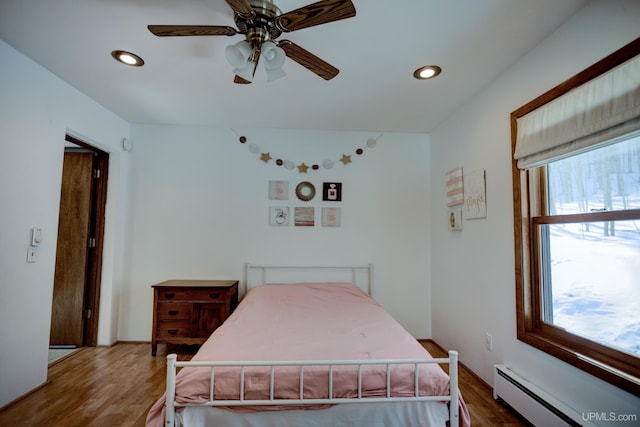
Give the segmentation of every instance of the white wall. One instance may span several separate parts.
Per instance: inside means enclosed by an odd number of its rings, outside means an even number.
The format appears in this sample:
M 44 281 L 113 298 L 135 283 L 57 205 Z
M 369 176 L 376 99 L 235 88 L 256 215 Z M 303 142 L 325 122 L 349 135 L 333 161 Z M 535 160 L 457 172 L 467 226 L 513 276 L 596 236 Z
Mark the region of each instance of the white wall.
M 119 246 L 119 198 L 126 175 L 126 163 L 119 153 L 120 138 L 128 135 L 129 125 L 6 44 L 0 41 L 0 172 L 0 291 L 0 403 L 0 407 L 46 381 L 49 337 L 58 219 L 65 132 L 70 132 L 90 140 L 102 149 L 113 152 L 110 161 L 111 174 L 109 182 L 102 283 L 101 308 L 106 314 L 105 319 L 101 317 L 99 342 L 107 344 L 115 341 L 115 331 L 109 325 L 113 299 L 112 294 L 116 280 Z M 26 263 L 30 227 L 37 225 L 43 229 L 43 243 L 38 247 L 37 263 Z
M 432 164 L 432 232 L 434 244 L 432 252 L 432 308 L 433 338 L 444 347 L 459 349 L 462 362 L 491 384 L 493 363 L 504 363 L 581 412 L 616 412 L 620 414 L 637 413 L 640 403 L 639 399 L 516 340 L 515 287 L 512 191 L 509 113 L 636 38 L 640 36 L 640 2 L 632 0 L 617 1 L 602 0 L 592 2 L 508 70 L 431 134 Z M 462 232 L 447 231 L 444 173 L 454 166 L 461 166 L 468 172 L 486 168 L 487 219 L 464 220 Z M 494 336 L 494 352 L 485 351 L 484 337 L 487 332 Z
M 152 304 L 151 284 L 173 278 L 196 279 L 214 278 L 242 279 L 244 262 L 282 264 L 375 264 L 374 296 L 416 337 L 426 338 L 431 336 L 429 267 L 430 245 L 429 143 L 427 134 L 383 134 L 375 148 L 366 147 L 367 138 L 377 138 L 379 134 L 261 129 L 235 130 L 249 139 L 243 146 L 232 129 L 132 125 L 132 138 L 135 144 L 132 154 L 131 197 L 125 271 L 126 282 L 122 290 L 118 337 L 122 340 L 149 340 L 151 336 Z M 316 225 L 312 227 L 274 227 L 268 225 L 268 208 L 280 205 L 293 207 L 308 205 L 316 208 Z M 338 228 L 320 227 L 320 208 L 331 204 L 321 201 L 322 182 L 343 182 L 343 201 L 332 205 L 342 207 L 342 226 Z M 313 171 L 304 174 L 273 165 L 277 156 L 309 165 L 331 158 L 335 163 L 334 169 Z M 288 180 L 291 198 L 286 202 L 268 201 L 268 180 Z M 317 197 L 309 203 L 298 201 L 294 194 L 295 186 L 306 179 L 317 187 Z M 257 143 L 263 152 L 270 152 L 274 159 L 267 165 L 247 148 L 250 143 Z M 338 161 L 344 153 L 352 155 L 353 162 L 346 167 Z M 360 146 L 366 150 L 360 157 L 352 153 Z

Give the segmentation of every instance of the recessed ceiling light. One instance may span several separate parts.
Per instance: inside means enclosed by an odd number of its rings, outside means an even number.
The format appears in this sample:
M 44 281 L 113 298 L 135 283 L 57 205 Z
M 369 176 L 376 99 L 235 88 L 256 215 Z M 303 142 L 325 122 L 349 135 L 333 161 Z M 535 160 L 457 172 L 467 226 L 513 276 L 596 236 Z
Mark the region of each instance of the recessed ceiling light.
M 414 71 L 413 76 L 417 79 L 422 80 L 434 78 L 440 74 L 442 70 L 439 66 L 431 65 L 421 67 Z
M 112 57 L 118 61 L 124 64 L 138 67 L 144 65 L 144 60 L 136 54 L 127 51 L 121 50 L 115 50 L 111 52 Z

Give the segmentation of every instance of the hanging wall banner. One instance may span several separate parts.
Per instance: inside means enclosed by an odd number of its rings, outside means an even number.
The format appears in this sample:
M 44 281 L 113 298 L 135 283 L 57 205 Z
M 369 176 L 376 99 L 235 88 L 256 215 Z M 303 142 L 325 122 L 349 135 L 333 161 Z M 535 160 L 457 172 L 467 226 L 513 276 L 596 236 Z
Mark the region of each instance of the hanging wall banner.
M 485 181 L 485 170 L 483 169 L 465 175 L 464 180 L 464 197 L 465 219 L 482 218 L 486 218 L 486 204 Z
M 462 167 L 457 167 L 450 170 L 445 173 L 446 181 L 446 192 L 447 206 L 449 207 L 459 205 L 464 203 L 463 171 Z

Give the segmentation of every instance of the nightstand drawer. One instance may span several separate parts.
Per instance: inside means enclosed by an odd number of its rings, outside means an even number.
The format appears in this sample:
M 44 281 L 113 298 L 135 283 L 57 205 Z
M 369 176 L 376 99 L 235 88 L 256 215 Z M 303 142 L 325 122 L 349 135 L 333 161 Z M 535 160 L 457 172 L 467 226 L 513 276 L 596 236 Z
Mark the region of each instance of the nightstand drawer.
M 223 301 L 226 299 L 227 291 L 226 289 L 208 289 L 210 290 L 202 289 L 167 289 L 159 292 L 158 298 L 160 302 L 173 301 Z
M 190 303 L 158 303 L 157 308 L 157 320 L 188 320 L 191 318 L 192 304 Z
M 157 334 L 158 338 L 185 337 L 189 337 L 191 333 L 190 322 L 188 319 L 183 321 L 166 321 L 158 322 L 157 329 Z
M 193 300 L 212 302 L 224 301 L 227 297 L 228 293 L 228 289 L 221 289 L 201 290 L 191 290 L 190 299 Z
M 188 300 L 191 295 L 191 290 L 182 288 L 167 288 L 165 289 L 158 290 L 158 302 L 175 301 L 181 301 Z

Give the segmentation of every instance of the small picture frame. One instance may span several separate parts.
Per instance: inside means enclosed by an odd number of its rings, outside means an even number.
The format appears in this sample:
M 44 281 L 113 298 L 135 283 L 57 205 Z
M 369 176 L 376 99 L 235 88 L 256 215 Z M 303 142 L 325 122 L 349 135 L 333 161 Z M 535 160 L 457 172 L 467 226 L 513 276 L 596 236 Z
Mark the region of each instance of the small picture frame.
M 465 219 L 486 218 L 487 214 L 486 193 L 485 169 L 481 169 L 465 175 L 464 180 L 464 199 Z
M 274 206 L 270 207 L 269 214 L 269 224 L 272 226 L 289 226 L 290 222 L 289 217 L 289 207 L 285 206 Z
M 295 226 L 302 226 L 313 227 L 315 224 L 314 220 L 315 212 L 314 207 L 295 207 L 294 215 L 294 222 Z
M 342 183 L 330 182 L 324 182 L 323 185 L 323 201 L 333 201 L 337 202 L 342 201 Z
M 272 180 L 269 183 L 269 200 L 288 200 L 289 190 L 289 185 L 288 181 Z
M 461 206 L 457 207 L 453 207 L 448 210 L 448 216 L 449 230 L 458 231 L 462 230 L 462 207 Z
M 322 221 L 321 223 L 323 227 L 341 227 L 341 208 L 337 207 L 322 207 Z
M 463 204 L 464 202 L 464 190 L 463 167 L 456 167 L 446 172 L 445 176 L 446 178 L 446 192 L 447 206 L 450 207 Z
M 316 196 L 316 191 L 315 187 L 312 183 L 307 181 L 304 181 L 299 183 L 296 187 L 295 192 L 297 198 L 302 201 L 307 202 L 312 200 Z

